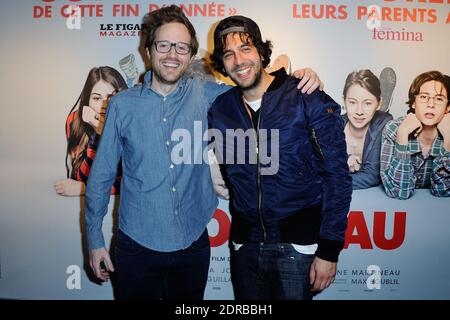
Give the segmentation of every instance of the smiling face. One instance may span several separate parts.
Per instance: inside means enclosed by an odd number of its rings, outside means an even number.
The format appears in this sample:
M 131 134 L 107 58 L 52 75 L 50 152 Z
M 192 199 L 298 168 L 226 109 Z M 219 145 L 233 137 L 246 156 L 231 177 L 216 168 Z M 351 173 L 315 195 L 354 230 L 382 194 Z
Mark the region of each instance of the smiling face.
M 173 46 L 170 49 L 168 53 L 161 53 L 156 50 L 155 44 L 153 44 L 150 49 L 150 55 L 152 70 L 155 76 L 152 81 L 156 81 L 166 85 L 176 84 L 180 79 L 186 70 L 192 58 L 191 53 L 185 54 L 178 54 Z M 185 25 L 177 22 L 173 22 L 164 24 L 157 29 L 155 33 L 155 43 L 159 41 L 167 41 L 171 43 L 176 43 L 181 42 L 189 44 L 191 43 L 191 37 L 189 32 Z
M 89 106 L 92 108 L 98 113 L 103 115 L 105 112 L 107 103 L 109 98 L 116 93 L 116 91 L 113 86 L 104 80 L 99 80 L 94 86 L 91 92 L 89 99 Z
M 345 107 L 350 124 L 355 128 L 360 129 L 364 128 L 369 125 L 376 111 L 380 109 L 381 103 L 381 98 L 379 102 L 376 97 L 367 90 L 356 84 L 349 87 L 347 91 L 346 96 L 344 102 Z
M 450 106 L 448 106 L 448 94 L 445 88 L 441 82 L 432 80 L 424 83 L 420 88 L 419 94 L 416 95 L 415 101 L 412 106 L 415 112 L 417 119 L 425 126 L 434 126 L 438 124 L 442 119 L 445 114 L 450 111 Z M 428 99 L 428 102 L 425 101 Z
M 261 58 L 256 48 L 249 37 L 244 34 L 238 33 L 229 33 L 226 38 L 224 52 L 222 57 L 225 70 L 229 76 L 241 89 L 246 90 L 254 88 L 260 84 L 262 76 L 262 70 L 263 70 Z

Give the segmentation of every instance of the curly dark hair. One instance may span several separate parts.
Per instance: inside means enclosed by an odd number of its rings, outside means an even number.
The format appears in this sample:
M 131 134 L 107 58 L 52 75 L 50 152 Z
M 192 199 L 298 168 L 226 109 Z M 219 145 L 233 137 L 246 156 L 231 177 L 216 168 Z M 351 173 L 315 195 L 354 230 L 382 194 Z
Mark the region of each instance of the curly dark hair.
M 435 81 L 440 82 L 447 92 L 447 107 L 449 103 L 448 97 L 450 88 L 449 77 L 438 71 L 434 70 L 432 71 L 424 72 L 416 77 L 413 81 L 409 89 L 408 98 L 407 104 L 409 108 L 407 113 L 415 113 L 413 106 L 414 101 L 415 103 L 416 96 L 420 93 L 420 89 L 423 84 L 429 81 Z
M 256 39 L 251 35 L 247 33 L 238 32 L 243 43 L 252 43 L 256 48 L 258 52 L 262 59 L 263 68 L 265 68 L 269 65 L 272 52 L 272 43 L 268 40 L 264 42 L 260 39 Z M 227 76 L 227 74 L 223 64 L 223 59 L 222 59 L 226 44 L 226 38 L 228 34 L 222 35 L 222 41 L 219 42 L 219 45 L 216 45 L 213 52 L 210 57 L 211 59 L 213 68 L 225 76 Z M 215 32 L 219 32 L 228 28 L 238 26 L 243 26 L 243 21 L 230 19 L 229 21 L 220 25 L 220 30 L 216 30 Z
M 145 46 L 149 51 L 154 42 L 156 30 L 163 25 L 168 23 L 177 22 L 185 25 L 189 32 L 191 37 L 191 56 L 196 55 L 198 51 L 199 45 L 198 41 L 196 37 L 196 32 L 193 26 L 186 16 L 183 12 L 181 8 L 175 5 L 170 5 L 151 12 L 145 15 L 143 19 L 143 23 L 145 28 L 146 36 Z

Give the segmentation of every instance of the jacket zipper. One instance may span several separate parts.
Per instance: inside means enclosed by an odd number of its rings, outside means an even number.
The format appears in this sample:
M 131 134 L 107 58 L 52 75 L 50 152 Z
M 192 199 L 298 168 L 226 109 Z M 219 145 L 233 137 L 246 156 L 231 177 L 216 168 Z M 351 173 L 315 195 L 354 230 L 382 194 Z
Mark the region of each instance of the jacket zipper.
M 265 243 L 267 237 L 266 230 L 263 219 L 262 210 L 262 200 L 261 179 L 261 169 L 260 165 L 259 144 L 259 133 L 263 104 L 263 100 L 262 98 L 260 109 L 260 111 L 258 115 L 258 120 L 256 132 L 257 146 L 257 151 L 256 149 L 257 157 L 257 170 L 258 170 L 257 174 L 258 196 L 258 209 L 260 221 L 263 232 L 263 239 Z
M 263 105 L 263 100 L 262 98 L 260 109 L 258 116 L 257 128 L 255 130 L 254 124 L 250 116 L 251 115 L 248 115 L 253 128 L 256 132 L 256 145 L 257 167 L 257 180 L 258 202 L 258 214 L 263 233 L 263 240 L 265 243 L 267 236 L 266 227 L 265 227 L 263 219 L 262 210 L 262 202 L 261 179 L 261 170 L 260 166 L 259 145 L 259 130 L 261 121 L 261 117 Z M 245 107 L 248 108 L 247 107 L 244 102 Z

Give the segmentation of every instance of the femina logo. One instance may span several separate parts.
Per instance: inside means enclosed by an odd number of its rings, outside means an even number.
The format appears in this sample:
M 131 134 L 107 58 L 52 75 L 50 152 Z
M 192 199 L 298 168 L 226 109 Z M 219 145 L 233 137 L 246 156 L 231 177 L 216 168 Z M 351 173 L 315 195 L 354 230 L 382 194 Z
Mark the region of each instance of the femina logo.
M 368 228 L 362 211 L 351 211 L 348 216 L 348 225 L 345 237 L 345 243 L 344 248 L 346 249 L 351 244 L 359 244 L 362 249 L 373 249 L 374 245 L 380 249 L 387 250 L 393 250 L 399 248 L 402 244 L 404 242 L 406 229 L 406 212 L 395 212 L 394 218 L 392 238 L 388 239 L 386 237 L 386 212 L 374 212 L 373 219 L 373 223 L 372 238 Z
M 400 30 L 396 30 L 386 27 L 378 28 L 374 27 L 372 33 L 373 34 L 372 38 L 373 40 L 394 41 L 422 42 L 424 41 L 423 32 L 409 31 L 404 28 Z

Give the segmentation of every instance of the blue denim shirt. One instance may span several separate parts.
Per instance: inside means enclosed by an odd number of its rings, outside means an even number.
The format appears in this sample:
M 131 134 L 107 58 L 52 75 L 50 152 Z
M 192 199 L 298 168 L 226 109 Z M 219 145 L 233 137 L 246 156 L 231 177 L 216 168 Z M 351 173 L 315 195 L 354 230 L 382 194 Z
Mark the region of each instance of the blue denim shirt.
M 129 89 L 114 96 L 108 105 L 105 123 L 94 162 L 89 175 L 85 199 L 85 218 L 87 229 L 88 246 L 90 250 L 106 246 L 101 229 L 103 218 L 107 212 L 110 190 L 116 176 L 118 163 L 122 157 L 122 174 L 119 213 L 119 228 L 126 234 L 140 244 L 152 250 L 167 252 L 186 248 L 201 235 L 211 218 L 217 206 L 218 201 L 213 189 L 208 164 L 202 159 L 202 152 L 208 147 L 207 135 L 203 136 L 208 127 L 207 112 L 211 104 L 217 96 L 228 90 L 228 86 L 203 81 L 197 78 L 182 78 L 179 83 L 177 89 L 165 97 L 150 88 L 152 73 L 148 72 L 145 76 L 144 85 Z M 173 163 L 172 153 L 184 158 L 184 163 Z M 184 129 L 176 135 L 171 136 L 175 129 Z

